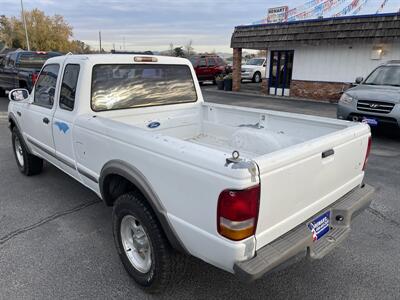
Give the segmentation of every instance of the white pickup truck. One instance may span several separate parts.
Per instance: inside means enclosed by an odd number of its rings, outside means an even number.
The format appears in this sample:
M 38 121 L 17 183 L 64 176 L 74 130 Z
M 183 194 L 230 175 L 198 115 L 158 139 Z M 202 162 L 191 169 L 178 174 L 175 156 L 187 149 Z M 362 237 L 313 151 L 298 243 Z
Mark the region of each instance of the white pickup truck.
M 176 279 L 187 256 L 192 255 L 249 281 L 303 256 L 319 259 L 335 247 L 348 235 L 353 217 L 370 205 L 373 188 L 362 183 L 371 143 L 370 128 L 366 124 L 272 111 L 205 103 L 193 68 L 188 60 L 168 57 L 124 55 L 68 55 L 49 59 L 44 66 L 31 94 L 22 89 L 11 90 L 8 114 L 16 162 L 21 172 L 28 176 L 40 173 L 45 159 L 92 190 L 108 205 L 113 207 L 113 231 L 117 250 L 125 268 L 140 286 L 150 292 L 160 292 Z

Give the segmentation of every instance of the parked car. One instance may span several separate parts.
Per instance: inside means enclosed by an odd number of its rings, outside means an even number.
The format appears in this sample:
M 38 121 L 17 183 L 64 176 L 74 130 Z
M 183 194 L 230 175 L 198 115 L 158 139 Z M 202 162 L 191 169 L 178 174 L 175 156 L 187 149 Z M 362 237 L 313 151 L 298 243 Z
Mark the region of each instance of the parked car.
M 222 58 L 216 55 L 197 55 L 190 58 L 190 60 L 195 70 L 199 82 L 209 81 L 213 81 L 214 85 L 217 76 L 223 74 L 229 74 L 232 70 Z
M 282 112 L 231 106 L 204 102 L 194 69 L 188 60 L 172 57 L 116 55 L 72 55 L 48 59 L 31 94 L 25 88 L 10 91 L 8 114 L 16 163 L 23 175 L 35 175 L 42 171 L 45 159 L 96 193 L 109 206 L 113 206 L 112 221 L 116 249 L 125 268 L 140 286 L 151 292 L 162 291 L 180 276 L 185 255 L 192 255 L 248 281 L 256 279 L 284 263 L 302 256 L 320 260 L 348 236 L 353 218 L 370 205 L 373 188 L 363 183 L 371 141 L 370 127 L 365 124 Z
M 61 55 L 60 53 L 55 52 L 33 51 L 14 51 L 8 53 L 3 59 L 0 65 L 0 94 L 4 95 L 6 92 L 16 88 L 25 88 L 31 92 L 40 70 L 47 59 L 53 57 Z
M 377 68 L 364 80 L 361 76 L 356 79 L 356 86 L 346 91 L 342 96 L 338 104 L 337 117 L 340 119 L 364 122 L 368 123 L 371 127 L 375 127 L 383 125 L 393 125 L 400 128 L 400 61 L 391 61 Z
M 266 71 L 267 59 L 265 58 L 252 58 L 243 65 L 242 64 L 241 73 L 241 78 L 244 79 L 251 80 L 255 83 L 259 83 L 263 80 L 261 79 L 266 76 Z

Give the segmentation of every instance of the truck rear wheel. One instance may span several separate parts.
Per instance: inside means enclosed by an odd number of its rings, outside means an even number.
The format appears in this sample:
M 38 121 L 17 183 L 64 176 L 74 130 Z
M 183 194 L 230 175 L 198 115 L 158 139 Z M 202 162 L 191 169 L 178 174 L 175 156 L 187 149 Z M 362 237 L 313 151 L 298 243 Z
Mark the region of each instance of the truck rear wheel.
M 253 77 L 252 81 L 255 83 L 260 83 L 262 79 L 261 77 L 261 73 L 260 72 L 256 72 Z
M 131 192 L 119 197 L 116 201 L 113 211 L 113 229 L 114 239 L 118 253 L 125 269 L 129 274 L 141 288 L 150 293 L 159 293 L 163 291 L 176 281 L 177 277 L 183 274 L 184 264 L 184 259 L 172 249 L 156 217 L 141 195 Z
M 17 128 L 15 126 L 12 131 L 12 142 L 13 150 L 17 165 L 21 173 L 25 174 L 27 176 L 32 176 L 41 173 L 43 168 L 43 160 L 40 158 L 29 153 L 25 145 L 21 135 Z

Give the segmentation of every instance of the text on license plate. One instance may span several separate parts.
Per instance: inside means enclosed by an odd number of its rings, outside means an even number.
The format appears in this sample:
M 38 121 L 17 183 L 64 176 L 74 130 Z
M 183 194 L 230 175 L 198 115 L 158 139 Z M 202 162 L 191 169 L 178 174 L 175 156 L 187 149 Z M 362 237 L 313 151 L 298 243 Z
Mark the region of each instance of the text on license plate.
M 325 234 L 329 232 L 330 228 L 330 211 L 327 212 L 321 215 L 308 224 L 308 228 L 311 230 L 314 242 L 315 241 L 316 241 L 323 237 Z
M 362 122 L 367 124 L 373 127 L 378 126 L 378 122 L 377 120 L 372 118 L 368 118 L 364 117 L 362 121 Z

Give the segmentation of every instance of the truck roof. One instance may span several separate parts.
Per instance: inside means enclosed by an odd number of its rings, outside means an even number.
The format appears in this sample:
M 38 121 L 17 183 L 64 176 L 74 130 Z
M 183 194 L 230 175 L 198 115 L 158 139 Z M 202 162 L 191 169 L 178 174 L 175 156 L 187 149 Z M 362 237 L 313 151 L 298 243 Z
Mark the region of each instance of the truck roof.
M 106 63 L 113 64 L 123 64 L 138 63 L 171 64 L 190 65 L 190 61 L 184 58 L 173 57 L 165 56 L 145 55 L 113 54 L 85 54 L 79 55 L 67 54 L 67 55 L 55 57 L 48 60 L 47 63 L 61 63 L 65 60 L 73 59 L 89 61 L 93 64 L 102 64 Z M 135 60 L 135 58 L 144 58 L 153 59 L 153 61 L 143 61 L 143 62 Z

